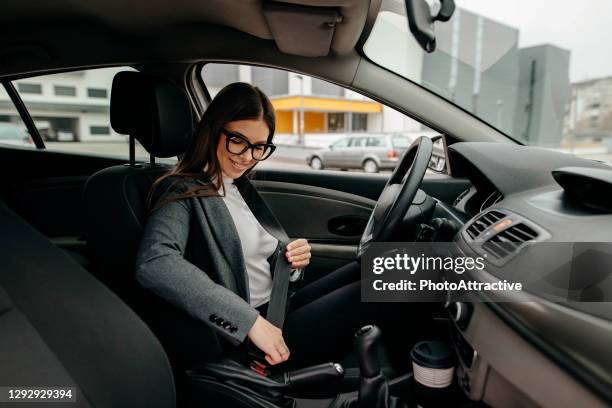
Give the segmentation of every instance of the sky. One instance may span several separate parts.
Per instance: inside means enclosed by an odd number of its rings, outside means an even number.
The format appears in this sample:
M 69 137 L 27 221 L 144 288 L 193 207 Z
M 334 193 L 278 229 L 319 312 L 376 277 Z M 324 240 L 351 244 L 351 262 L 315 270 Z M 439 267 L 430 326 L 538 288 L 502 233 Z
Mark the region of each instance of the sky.
M 549 43 L 571 51 L 570 64 L 570 78 L 572 82 L 612 75 L 612 0 L 454 0 L 457 6 L 519 29 L 519 47 Z

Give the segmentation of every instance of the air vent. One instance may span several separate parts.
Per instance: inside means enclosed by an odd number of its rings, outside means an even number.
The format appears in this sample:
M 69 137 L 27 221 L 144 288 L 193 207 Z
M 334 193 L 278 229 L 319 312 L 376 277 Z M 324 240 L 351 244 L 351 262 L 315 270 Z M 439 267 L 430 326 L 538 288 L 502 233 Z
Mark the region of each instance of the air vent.
M 480 216 L 475 220 L 472 223 L 467 229 L 466 231 L 470 238 L 475 239 L 483 232 L 489 227 L 498 221 L 506 217 L 506 215 L 500 211 L 492 210 Z
M 504 230 L 492 237 L 483 244 L 483 248 L 494 256 L 499 259 L 505 258 L 515 252 L 526 242 L 534 240 L 540 235 L 534 230 L 521 222 Z

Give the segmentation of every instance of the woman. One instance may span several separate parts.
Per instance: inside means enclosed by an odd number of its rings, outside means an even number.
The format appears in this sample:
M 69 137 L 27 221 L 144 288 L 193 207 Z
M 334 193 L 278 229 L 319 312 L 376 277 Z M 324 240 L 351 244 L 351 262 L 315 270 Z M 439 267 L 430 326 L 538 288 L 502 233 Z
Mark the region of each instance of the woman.
M 283 332 L 264 318 L 271 291 L 270 257 L 279 243 L 261 226 L 243 199 L 236 185 L 247 181 L 247 175 L 258 162 L 267 159 L 275 148 L 272 143 L 275 127 L 273 106 L 261 90 L 245 83 L 233 83 L 221 90 L 208 107 L 193 138 L 190 148 L 174 168 L 153 185 L 153 210 L 147 222 L 137 259 L 137 279 L 144 286 L 209 326 L 219 335 L 234 345 L 242 344 L 247 338 L 264 353 L 268 364 L 275 365 L 290 360 L 292 367 L 339 359 L 351 350 L 351 334 L 369 318 L 360 301 L 358 264 L 354 262 L 298 290 L 292 299 Z M 296 239 L 286 246 L 284 253 L 294 270 L 292 280 L 308 265 L 311 257 L 310 246 L 305 239 Z

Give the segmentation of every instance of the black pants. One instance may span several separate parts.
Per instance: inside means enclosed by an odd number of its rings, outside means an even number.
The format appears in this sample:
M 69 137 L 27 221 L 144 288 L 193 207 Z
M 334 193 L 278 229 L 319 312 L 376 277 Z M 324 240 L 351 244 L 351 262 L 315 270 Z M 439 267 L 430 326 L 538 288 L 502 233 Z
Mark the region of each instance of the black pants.
M 291 299 L 289 312 L 286 318 L 283 330 L 283 337 L 291 352 L 289 360 L 285 363 L 288 368 L 298 368 L 325 362 L 338 362 L 353 350 L 353 338 L 356 330 L 366 324 L 376 324 L 382 329 L 386 344 L 392 348 L 403 345 L 404 350 L 413 336 L 406 329 L 408 325 L 423 326 L 419 322 L 426 322 L 431 315 L 427 310 L 427 304 L 375 303 L 362 303 L 360 293 L 360 263 L 354 261 L 309 284 L 297 291 Z M 266 304 L 257 309 L 265 316 Z M 409 346 L 405 357 L 408 359 Z

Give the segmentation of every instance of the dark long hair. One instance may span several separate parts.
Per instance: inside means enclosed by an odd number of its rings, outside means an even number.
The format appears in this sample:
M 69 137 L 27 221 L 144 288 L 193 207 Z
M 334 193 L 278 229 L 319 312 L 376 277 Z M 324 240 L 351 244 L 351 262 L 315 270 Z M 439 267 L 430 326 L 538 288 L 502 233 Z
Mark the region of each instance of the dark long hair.
M 191 140 L 189 147 L 177 164 L 166 174 L 157 179 L 153 184 L 148 199 L 148 208 L 152 211 L 169 202 L 184 198 L 219 195 L 217 191 L 223 187 L 222 175 L 216 152 L 221 135 L 221 129 L 229 122 L 240 120 L 252 120 L 263 119 L 269 128 L 267 142 L 271 144 L 275 129 L 275 118 L 273 106 L 268 98 L 259 88 L 246 83 L 236 82 L 226 86 L 215 96 L 203 115 Z M 170 190 L 175 184 L 185 179 L 191 179 L 197 181 L 197 185 L 169 198 L 159 201 L 152 207 L 153 197 L 164 192 L 155 192 L 161 182 L 171 177 L 173 181 L 166 190 Z M 240 183 L 254 167 L 251 167 L 235 181 Z

